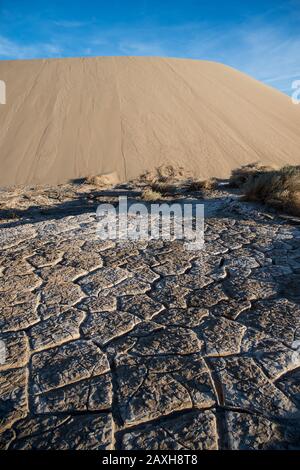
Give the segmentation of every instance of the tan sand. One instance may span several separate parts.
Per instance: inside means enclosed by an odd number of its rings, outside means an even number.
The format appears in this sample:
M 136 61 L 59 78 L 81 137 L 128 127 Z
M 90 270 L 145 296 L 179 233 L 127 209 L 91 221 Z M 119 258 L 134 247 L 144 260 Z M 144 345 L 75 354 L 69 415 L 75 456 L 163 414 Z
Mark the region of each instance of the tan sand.
M 132 178 L 163 163 L 182 165 L 199 177 L 225 177 L 237 166 L 258 160 L 266 164 L 300 164 L 300 106 L 294 105 L 290 98 L 229 67 L 211 62 L 176 59 L 121 57 L 19 61 L 0 61 L 0 79 L 7 83 L 7 105 L 0 105 L 0 185 L 43 183 L 60 183 L 72 178 L 117 172 L 121 180 Z

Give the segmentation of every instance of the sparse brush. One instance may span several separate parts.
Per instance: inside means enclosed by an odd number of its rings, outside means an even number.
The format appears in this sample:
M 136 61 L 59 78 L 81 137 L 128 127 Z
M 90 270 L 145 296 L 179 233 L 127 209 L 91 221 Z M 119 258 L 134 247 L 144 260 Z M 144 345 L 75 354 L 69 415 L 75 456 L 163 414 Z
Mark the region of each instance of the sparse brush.
M 102 187 L 113 186 L 119 183 L 119 178 L 116 172 L 111 173 L 97 175 L 89 176 L 88 175 L 85 179 L 85 183 L 90 185 Z
M 155 181 L 151 183 L 151 189 L 164 195 L 171 194 L 182 191 L 182 190 L 187 191 L 194 192 L 206 190 L 207 191 L 212 190 L 217 188 L 218 182 L 216 178 L 211 178 L 207 180 L 195 180 L 191 178 L 185 180 L 175 180 L 167 182 Z
M 249 178 L 256 177 L 262 173 L 264 173 L 275 170 L 270 166 L 263 165 L 258 162 L 248 164 L 234 170 L 232 172 L 231 176 L 229 180 L 229 185 L 234 188 L 239 188 L 245 184 L 249 179 Z
M 179 166 L 176 166 L 168 164 L 163 164 L 156 169 L 156 180 L 160 182 L 166 182 L 181 178 L 184 176 L 184 168 Z
M 181 180 L 189 174 L 183 167 L 175 165 L 167 164 L 162 164 L 154 170 L 146 171 L 138 177 L 139 181 L 146 183 L 169 183 Z
M 300 166 L 286 166 L 278 170 L 267 171 L 252 175 L 241 188 L 246 200 L 261 202 L 294 215 L 300 216 Z
M 151 189 L 155 192 L 162 194 L 169 194 L 174 192 L 176 188 L 175 185 L 170 184 L 165 182 L 160 182 L 156 181 L 151 184 Z
M 141 196 L 143 200 L 148 201 L 152 201 L 159 200 L 162 198 L 162 194 L 156 191 L 151 190 L 153 189 L 148 189 L 144 191 L 143 190 L 142 196 Z
M 154 180 L 156 173 L 153 171 L 148 171 L 148 170 L 146 171 L 140 175 L 137 179 L 138 180 L 142 182 L 149 183 Z
M 88 184 L 95 186 L 103 186 L 104 184 L 101 175 L 93 175 L 95 176 L 90 176 L 86 177 L 85 182 Z
M 192 180 L 188 182 L 187 186 L 187 190 L 194 192 L 205 190 L 207 191 L 212 190 L 217 188 L 218 183 L 216 178 L 211 178 L 207 180 Z

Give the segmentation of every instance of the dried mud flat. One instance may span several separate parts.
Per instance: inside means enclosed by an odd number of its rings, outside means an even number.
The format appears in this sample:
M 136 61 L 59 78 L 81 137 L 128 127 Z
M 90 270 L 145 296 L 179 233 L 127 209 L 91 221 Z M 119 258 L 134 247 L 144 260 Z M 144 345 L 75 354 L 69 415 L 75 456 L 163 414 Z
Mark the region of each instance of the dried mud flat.
M 111 241 L 101 241 L 97 238 L 95 210 L 98 201 L 114 199 L 121 193 L 137 198 L 140 189 L 122 187 L 115 191 L 91 192 L 83 186 L 71 185 L 39 191 L 28 188 L 19 192 L 13 190 L 0 193 L 0 272 L 0 340 L 4 341 L 7 351 L 6 361 L 0 367 L 0 449 L 300 449 L 300 225 L 268 213 L 260 207 L 239 202 L 235 195 L 219 191 L 206 196 L 205 249 L 200 252 L 187 252 L 181 242 L 151 241 L 119 245 Z

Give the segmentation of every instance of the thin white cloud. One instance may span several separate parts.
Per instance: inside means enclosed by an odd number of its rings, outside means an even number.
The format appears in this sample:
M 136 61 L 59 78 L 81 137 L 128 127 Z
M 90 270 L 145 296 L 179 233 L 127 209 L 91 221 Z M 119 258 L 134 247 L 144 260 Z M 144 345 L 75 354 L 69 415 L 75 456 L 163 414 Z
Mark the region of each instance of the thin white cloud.
M 280 89 L 288 89 L 291 84 L 293 78 L 297 77 L 297 71 L 299 71 L 300 43 L 300 37 L 295 37 L 280 28 L 270 27 L 261 27 L 251 32 L 247 31 L 240 36 L 240 46 L 236 48 L 238 52 L 233 53 L 232 59 L 229 57 L 232 61 L 234 66 L 243 70 L 258 79 L 270 84 L 273 83 L 279 86 L 280 81 Z
M 23 47 L 14 42 L 9 40 L 6 38 L 2 36 L 0 36 L 0 56 L 3 58 L 10 58 L 21 59 L 25 57 L 27 55 L 31 56 L 35 52 L 35 48 L 34 46 L 24 47 L 23 45 Z
M 187 57 L 197 59 L 212 60 L 225 63 L 267 83 L 276 85 L 281 89 L 288 89 L 293 79 L 298 77 L 300 50 L 300 34 L 296 36 L 291 35 L 286 27 L 266 24 L 259 19 L 227 29 L 211 26 L 205 23 L 193 23 L 152 28 L 151 27 L 134 29 L 122 28 L 101 32 L 101 45 L 109 44 L 113 49 L 115 54 L 119 53 L 133 55 L 158 55 L 176 57 Z
M 107 29 L 101 27 L 95 22 L 85 28 L 79 28 L 84 24 L 78 21 L 56 21 L 54 26 L 47 24 L 49 41 L 40 43 L 33 43 L 25 45 L 0 35 L 0 58 L 25 58 L 71 56 L 94 55 L 134 55 L 184 57 L 222 62 L 240 70 L 268 84 L 275 86 L 283 91 L 289 90 L 294 79 L 300 78 L 299 60 L 300 54 L 300 34 L 292 35 L 288 27 L 288 21 L 277 24 L 266 18 L 255 18 L 246 23 L 232 26 L 227 28 L 203 22 L 185 23 L 174 25 L 164 25 L 150 24 L 131 27 L 120 25 Z M 60 26 L 59 33 L 56 26 Z
M 0 58 L 26 59 L 31 58 L 35 58 L 43 56 L 54 56 L 58 55 L 62 53 L 62 49 L 59 45 L 50 43 L 36 43 L 28 45 L 24 45 L 14 41 L 12 41 L 0 35 Z
M 121 41 L 118 46 L 120 51 L 125 54 L 132 55 L 143 55 L 162 56 L 166 55 L 166 52 L 162 45 L 158 42 L 133 41 Z
M 225 63 L 246 73 L 266 83 L 274 83 L 281 89 L 288 89 L 292 79 L 299 76 L 300 36 L 296 37 L 291 35 L 283 28 L 269 26 L 262 24 L 250 23 L 252 24 L 238 26 L 227 31 L 222 29 L 213 30 L 204 26 L 200 26 L 197 31 L 195 31 L 187 42 L 186 47 L 183 45 L 181 49 L 185 56 L 200 59 L 214 60 Z
M 264 80 L 265 83 L 272 83 L 279 82 L 285 80 L 291 80 L 300 77 L 300 68 L 298 72 L 286 75 L 283 75 Z
M 87 23 L 86 22 L 67 20 L 58 20 L 53 22 L 54 25 L 63 28 L 79 28 L 87 25 Z

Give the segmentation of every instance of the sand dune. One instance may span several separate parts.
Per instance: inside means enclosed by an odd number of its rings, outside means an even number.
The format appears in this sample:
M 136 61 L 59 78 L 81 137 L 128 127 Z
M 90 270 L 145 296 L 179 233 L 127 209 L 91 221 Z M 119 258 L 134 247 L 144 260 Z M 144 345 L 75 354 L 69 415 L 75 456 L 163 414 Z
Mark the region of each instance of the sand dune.
M 72 178 L 117 171 L 121 179 L 128 179 L 166 162 L 180 164 L 203 178 L 211 176 L 226 177 L 234 167 L 257 160 L 277 164 L 300 164 L 300 106 L 294 105 L 288 97 L 226 66 L 212 62 L 158 58 L 109 57 L 103 58 L 65 59 L 0 62 L 0 79 L 7 83 L 7 105 L 0 105 L 0 185 L 43 183 L 60 183 Z

